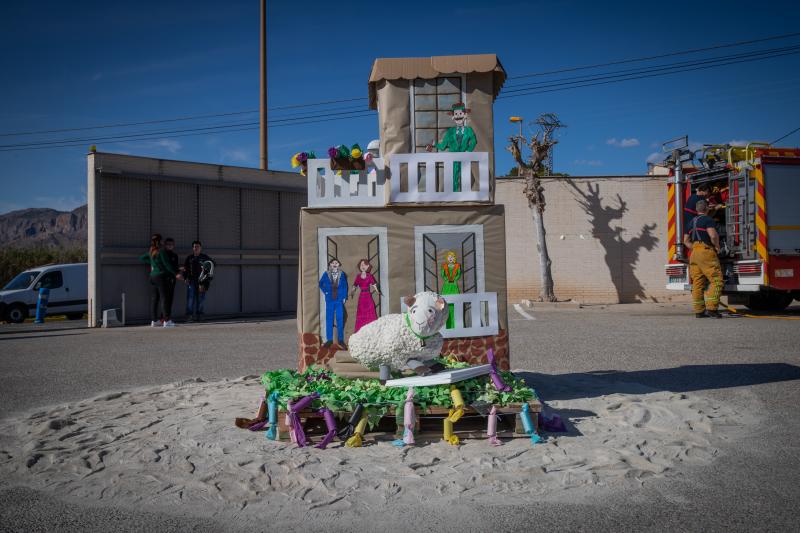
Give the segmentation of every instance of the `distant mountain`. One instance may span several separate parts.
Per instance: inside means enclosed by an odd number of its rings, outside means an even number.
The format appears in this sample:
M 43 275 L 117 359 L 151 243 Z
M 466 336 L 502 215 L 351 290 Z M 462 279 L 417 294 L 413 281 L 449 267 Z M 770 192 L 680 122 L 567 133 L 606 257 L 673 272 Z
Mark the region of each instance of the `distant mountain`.
M 61 248 L 78 247 L 85 247 L 87 243 L 87 206 L 83 205 L 70 212 L 65 212 L 47 208 L 32 208 L 19 210 L 0 215 L 0 247 L 11 246 L 19 246 L 23 247 L 42 246 Z

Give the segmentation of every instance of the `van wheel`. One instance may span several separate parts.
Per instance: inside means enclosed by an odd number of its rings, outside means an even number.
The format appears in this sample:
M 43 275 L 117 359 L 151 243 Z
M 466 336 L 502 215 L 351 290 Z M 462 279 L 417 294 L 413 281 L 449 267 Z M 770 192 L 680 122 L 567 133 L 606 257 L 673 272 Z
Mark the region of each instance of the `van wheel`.
M 762 292 L 750 295 L 746 306 L 750 309 L 756 311 L 783 311 L 791 304 L 793 297 L 791 293 L 774 291 L 775 292 Z
M 10 305 L 6 313 L 6 318 L 9 322 L 14 323 L 22 323 L 28 316 L 28 312 L 27 308 L 24 304 L 18 303 Z

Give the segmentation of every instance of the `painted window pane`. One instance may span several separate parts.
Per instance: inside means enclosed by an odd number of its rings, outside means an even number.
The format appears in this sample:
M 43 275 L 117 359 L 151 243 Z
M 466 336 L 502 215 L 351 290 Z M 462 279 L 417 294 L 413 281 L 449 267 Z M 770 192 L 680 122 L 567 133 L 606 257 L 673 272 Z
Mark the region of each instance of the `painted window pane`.
M 449 77 L 447 78 L 438 78 L 441 80 L 440 84 L 437 88 L 437 93 L 439 94 L 456 93 L 461 94 L 461 77 Z
M 437 104 L 436 95 L 415 95 L 415 110 L 419 111 L 422 110 L 436 110 Z
M 453 104 L 455 104 L 461 101 L 461 94 L 460 93 L 456 94 L 438 95 L 438 110 L 450 110 Z
M 415 117 L 415 128 L 433 128 L 437 127 L 437 114 L 434 112 L 416 112 Z
M 416 128 L 416 145 L 424 147 L 429 144 L 436 142 L 435 136 L 437 131 L 434 129 L 428 129 Z
M 416 79 L 414 82 L 414 86 L 415 94 L 436 94 L 436 80 L 430 80 Z
M 417 79 L 413 81 L 414 99 L 414 138 L 415 152 L 422 152 L 427 144 L 441 141 L 447 129 L 453 126 L 452 118 L 448 113 L 454 104 L 462 101 L 462 78 L 450 76 L 428 80 Z M 425 129 L 431 129 L 425 132 L 417 131 Z

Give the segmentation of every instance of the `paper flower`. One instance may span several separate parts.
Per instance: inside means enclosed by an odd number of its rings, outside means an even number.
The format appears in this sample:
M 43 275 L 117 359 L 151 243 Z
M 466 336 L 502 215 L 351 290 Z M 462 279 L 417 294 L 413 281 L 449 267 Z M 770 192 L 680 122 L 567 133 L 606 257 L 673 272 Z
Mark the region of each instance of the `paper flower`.
M 316 159 L 316 157 L 315 152 L 312 151 L 308 153 L 308 159 Z
M 359 145 L 358 144 L 354 144 L 351 148 L 350 155 L 353 159 L 360 159 L 362 155 L 362 150 L 361 150 Z
M 295 155 L 298 162 L 301 164 L 306 162 L 308 158 L 308 154 L 305 152 L 301 152 Z
M 367 164 L 371 164 L 373 160 L 373 154 L 369 152 L 368 152 L 364 155 L 364 159 Z
M 292 156 L 291 160 L 291 164 L 292 168 L 296 168 L 300 166 L 301 162 L 300 163 L 299 157 L 302 153 L 297 153 Z
M 342 144 L 338 146 L 338 156 L 343 158 L 347 158 L 350 157 L 350 150 L 347 146 Z
M 336 158 L 338 155 L 338 148 L 336 147 L 330 147 L 328 150 L 328 154 L 331 159 Z

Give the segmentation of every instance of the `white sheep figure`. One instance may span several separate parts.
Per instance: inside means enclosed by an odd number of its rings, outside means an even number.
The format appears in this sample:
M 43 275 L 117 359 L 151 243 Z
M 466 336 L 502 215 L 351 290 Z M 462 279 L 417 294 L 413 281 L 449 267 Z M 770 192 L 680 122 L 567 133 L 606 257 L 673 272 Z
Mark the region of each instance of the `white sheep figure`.
M 408 310 L 404 313 L 386 315 L 364 326 L 349 338 L 349 351 L 352 358 L 368 368 L 379 368 L 381 382 L 389 378 L 389 369 L 400 370 L 410 368 L 420 375 L 425 375 L 431 372 L 430 362 L 439 355 L 443 344 L 443 337 L 439 332 L 445 325 L 448 315 L 447 302 L 434 292 L 427 291 L 403 298 Z

